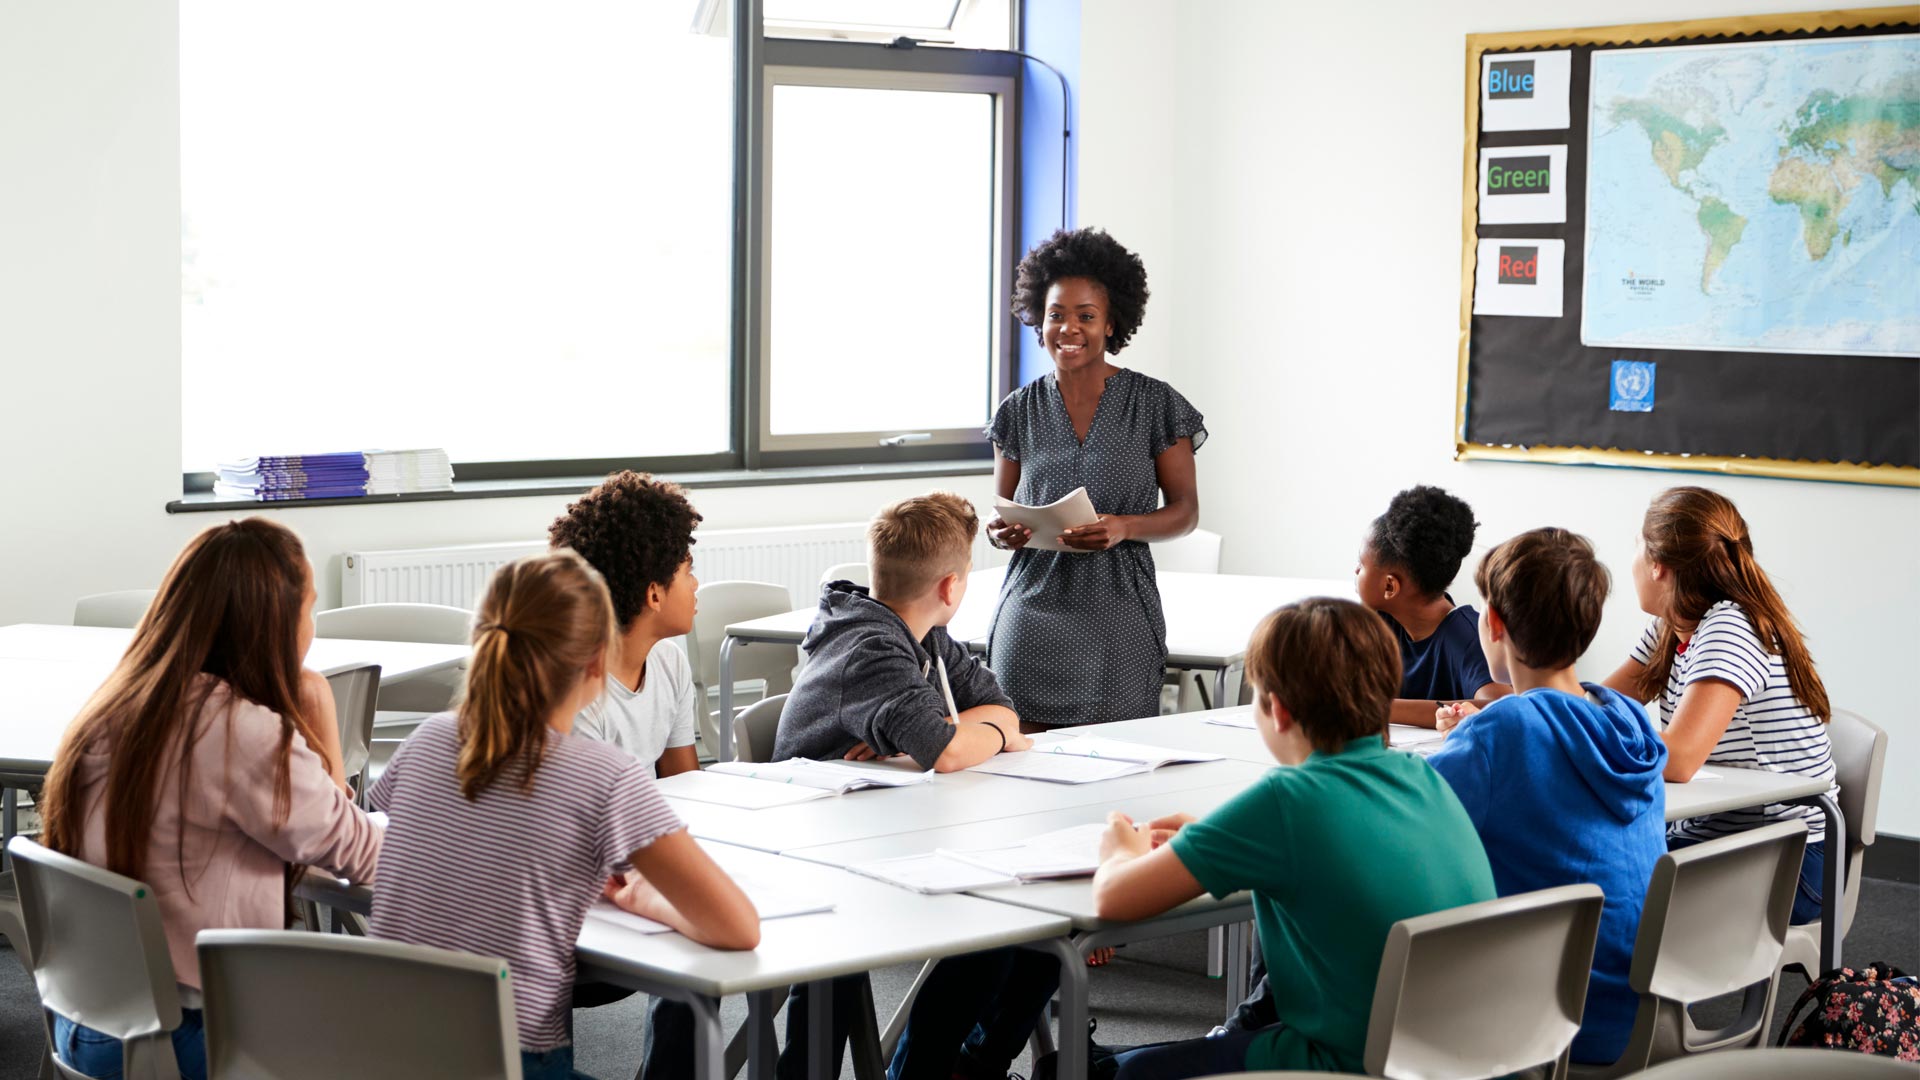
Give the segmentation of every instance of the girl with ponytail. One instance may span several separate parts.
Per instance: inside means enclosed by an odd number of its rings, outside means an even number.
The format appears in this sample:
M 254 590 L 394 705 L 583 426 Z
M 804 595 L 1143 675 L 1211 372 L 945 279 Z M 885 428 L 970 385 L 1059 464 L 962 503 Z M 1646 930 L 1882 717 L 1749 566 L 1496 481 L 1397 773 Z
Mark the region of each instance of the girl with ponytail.
M 184 1009 L 171 1041 L 182 1077 L 199 1080 L 207 1075 L 195 935 L 206 928 L 284 929 L 289 865 L 311 864 L 358 882 L 371 878 L 381 841 L 380 829 L 354 805 L 344 780 L 332 694 L 324 678 L 302 665 L 313 638 L 314 586 L 302 545 L 291 531 L 264 518 L 248 518 L 209 528 L 190 541 L 169 570 L 120 662 L 64 734 L 39 802 L 45 846 L 143 882 L 155 893 Z M 53 1047 L 67 1066 L 89 1076 L 120 1076 L 123 1050 L 120 1041 L 56 1016 Z
M 1833 794 L 1836 771 L 1825 726 L 1831 715 L 1829 699 L 1797 623 L 1755 557 L 1747 524 L 1729 499 L 1701 487 L 1675 487 L 1655 497 L 1646 514 L 1632 573 L 1642 608 L 1654 618 L 1628 660 L 1605 681 L 1609 687 L 1655 705 L 1669 755 L 1664 777 L 1673 782 L 1689 781 L 1703 765 L 1716 764 L 1789 773 L 1825 781 Z M 1680 846 L 1789 818 L 1804 819 L 1810 834 L 1792 921 L 1810 922 L 1820 914 L 1825 820 L 1813 806 L 1772 805 L 1677 822 L 1670 826 L 1669 846 Z
M 456 712 L 431 718 L 406 740 L 369 793 L 369 802 L 392 816 L 379 866 L 371 929 L 374 936 L 506 958 L 512 974 L 526 1080 L 574 1077 L 570 1026 L 576 943 L 588 908 L 602 895 L 628 910 L 669 925 L 696 941 L 720 949 L 752 949 L 759 943 L 759 921 L 751 902 L 693 840 L 654 786 L 651 766 L 613 745 L 573 734 L 575 716 L 603 693 L 610 650 L 616 647 L 612 604 L 599 574 L 574 552 L 563 549 L 513 562 L 497 571 L 477 611 L 465 694 Z

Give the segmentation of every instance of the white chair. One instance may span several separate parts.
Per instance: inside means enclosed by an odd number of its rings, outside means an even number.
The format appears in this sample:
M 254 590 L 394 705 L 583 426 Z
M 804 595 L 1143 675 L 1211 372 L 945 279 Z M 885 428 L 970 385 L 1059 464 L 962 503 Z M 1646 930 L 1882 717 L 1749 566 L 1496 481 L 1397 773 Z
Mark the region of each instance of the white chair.
M 347 1076 L 380 1080 L 433 1076 L 496 1080 L 519 1080 L 522 1075 L 510 971 L 503 960 L 395 942 L 288 931 L 205 930 L 196 939 L 204 990 L 208 1073 L 211 1080 L 270 1077 L 280 1080 L 332 1080 Z M 345 1032 L 316 1022 L 312 1010 L 289 1006 L 296 1002 L 351 1003 L 351 1021 Z
M 461 608 L 436 604 L 383 603 L 351 606 L 315 612 L 316 636 L 323 638 L 462 645 L 470 643 L 473 612 Z M 385 755 L 426 716 L 449 709 L 464 687 L 466 664 L 393 681 L 379 688 L 374 726 L 383 737 Z
M 1804 823 L 1792 820 L 1671 851 L 1659 858 L 1649 883 L 1627 981 L 1641 997 L 1635 1023 L 1623 1055 L 1610 1066 L 1573 1066 L 1573 1076 L 1589 1080 L 1628 1075 L 1673 1058 L 1735 1047 L 1762 1046 L 1772 1017 L 1780 953 L 1786 936 L 1806 838 Z M 1725 1028 L 1703 1032 L 1694 1025 L 1687 1006 L 1732 993 L 1742 993 L 1741 1014 Z
M 30 979 L 34 970 L 30 943 L 26 935 L 24 917 L 12 871 L 0 871 L 0 937 L 4 937 L 15 953 Z M 59 1074 L 52 1060 L 50 1046 L 43 1038 L 41 1057 L 37 1074 L 38 1080 L 57 1080 Z
M 1912 1080 L 1916 1073 L 1914 1066 L 1894 1059 L 1859 1053 L 1822 1049 L 1795 1048 L 1734 1050 L 1668 1062 L 1638 1075 L 1649 1080 Z
M 1214 574 L 1219 573 L 1223 542 L 1221 534 L 1197 528 L 1184 537 L 1150 545 L 1157 571 Z
M 335 701 L 344 773 L 353 784 L 356 796 L 364 806 L 375 714 L 376 698 L 380 690 L 380 664 L 359 664 L 340 667 L 324 673 Z
M 1364 1057 L 1367 1074 L 1379 1077 L 1444 1077 L 1453 1080 L 1480 1080 L 1547 1065 L 1554 1080 L 1565 1076 L 1568 1049 L 1580 1025 L 1604 897 L 1598 886 L 1583 884 L 1530 892 L 1399 921 L 1391 928 L 1379 968 Z
M 157 594 L 156 589 L 136 589 L 94 594 L 80 598 L 76 603 L 73 625 L 90 627 L 133 628 L 138 625 Z
M 1837 911 L 1842 939 L 1849 930 L 1858 905 L 1865 850 L 1876 841 L 1877 813 L 1888 739 L 1886 732 L 1856 713 L 1835 709 L 1827 727 L 1837 771 L 1838 801 L 1847 832 L 1842 896 Z M 1781 960 L 1782 969 L 1793 969 L 1810 980 L 1821 974 L 1820 922 L 1789 927 Z M 1830 859 L 1840 855 L 1829 844 L 1825 856 Z
M 740 711 L 734 724 L 735 760 L 747 762 L 771 762 L 779 723 L 788 694 L 780 694 L 765 698 Z
M 33 944 L 34 978 L 45 1014 L 54 1013 L 122 1041 L 124 1076 L 161 1079 L 179 1075 L 171 1037 L 181 1020 L 178 989 L 156 898 L 151 889 L 142 883 L 51 850 L 18 835 L 7 844 L 19 892 L 26 935 Z M 55 1058 L 60 1075 L 78 1080 L 83 1076 Z M 45 1024 L 50 1045 L 52 1033 L 50 1020 Z
M 784 613 L 795 609 L 786 586 L 759 582 L 727 581 L 701 585 L 696 594 L 696 611 L 693 626 L 686 638 L 696 689 L 701 700 L 700 737 L 708 752 L 717 754 L 720 741 L 714 717 L 720 678 L 720 653 L 726 625 Z M 794 668 L 799 660 L 796 646 L 758 643 L 747 646 L 736 646 L 732 653 L 732 677 L 736 691 L 741 683 L 764 683 L 761 698 L 791 691 Z
M 863 587 L 870 587 L 870 569 L 865 561 L 838 564 L 827 569 L 820 578 L 820 586 L 838 580 L 846 580 Z

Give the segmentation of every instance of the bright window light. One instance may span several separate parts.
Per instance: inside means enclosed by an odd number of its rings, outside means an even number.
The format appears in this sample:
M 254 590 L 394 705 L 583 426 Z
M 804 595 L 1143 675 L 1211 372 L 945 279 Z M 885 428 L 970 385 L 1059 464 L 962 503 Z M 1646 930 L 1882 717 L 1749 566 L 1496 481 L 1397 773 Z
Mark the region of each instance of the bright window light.
M 992 405 L 994 320 L 1006 317 L 1004 299 L 995 294 L 995 98 L 990 94 L 776 84 L 773 90 L 769 241 L 770 431 L 775 435 L 873 431 L 922 432 L 982 426 Z
M 198 472 L 234 455 L 443 445 L 456 462 L 691 455 L 730 449 L 731 56 L 728 40 L 689 33 L 681 5 L 627 0 L 555 0 L 539 4 L 434 0 L 360 0 L 294 5 L 242 0 L 183 0 L 180 6 L 183 277 L 183 468 Z
M 763 11 L 767 22 L 821 24 L 852 27 L 871 26 L 910 28 L 947 29 L 952 28 L 961 0 L 765 0 Z

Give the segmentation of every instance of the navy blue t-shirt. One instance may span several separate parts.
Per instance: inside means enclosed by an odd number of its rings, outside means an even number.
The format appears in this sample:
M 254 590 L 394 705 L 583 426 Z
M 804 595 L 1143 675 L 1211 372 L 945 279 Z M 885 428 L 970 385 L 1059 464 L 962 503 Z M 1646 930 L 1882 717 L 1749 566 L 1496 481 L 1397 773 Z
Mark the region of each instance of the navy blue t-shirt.
M 1400 697 L 1406 699 L 1455 700 L 1471 699 L 1481 687 L 1494 681 L 1479 642 L 1477 628 L 1478 613 L 1471 605 L 1461 605 L 1454 608 L 1430 636 L 1416 642 L 1396 620 L 1382 612 L 1400 647 L 1403 670 Z

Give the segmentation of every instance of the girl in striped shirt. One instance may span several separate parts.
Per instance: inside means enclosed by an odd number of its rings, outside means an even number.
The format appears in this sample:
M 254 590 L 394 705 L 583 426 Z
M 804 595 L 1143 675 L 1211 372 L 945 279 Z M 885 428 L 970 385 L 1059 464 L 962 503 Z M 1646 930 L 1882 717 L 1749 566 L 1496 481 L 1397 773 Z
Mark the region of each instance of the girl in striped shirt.
M 613 745 L 572 734 L 575 716 L 601 694 L 614 637 L 612 606 L 600 575 L 573 551 L 559 550 L 512 563 L 496 573 L 476 615 L 473 654 L 460 710 L 427 720 L 403 745 L 369 793 L 369 801 L 392 816 L 378 865 L 371 931 L 379 937 L 506 958 L 513 976 L 516 1017 L 526 1080 L 575 1077 L 570 1026 L 576 942 L 589 906 L 603 894 L 625 909 L 667 924 L 699 943 L 722 949 L 753 949 L 760 939 L 757 912 L 736 884 L 697 846 L 653 784 L 651 767 Z
M 1755 558 L 1746 523 L 1729 499 L 1703 487 L 1676 487 L 1656 497 L 1646 514 L 1632 573 L 1642 608 L 1654 617 L 1629 659 L 1605 681 L 1607 686 L 1652 704 L 1669 752 L 1664 779 L 1685 783 L 1706 763 L 1790 773 L 1826 782 L 1830 796 L 1837 793 L 1836 770 L 1825 725 L 1831 715 L 1828 697 L 1796 622 Z M 1672 823 L 1668 846 L 1679 847 L 1780 820 L 1802 819 L 1808 828 L 1808 841 L 1792 916 L 1795 923 L 1813 922 L 1821 912 L 1821 876 L 1824 860 L 1824 821 L 1817 807 L 1770 804 Z

